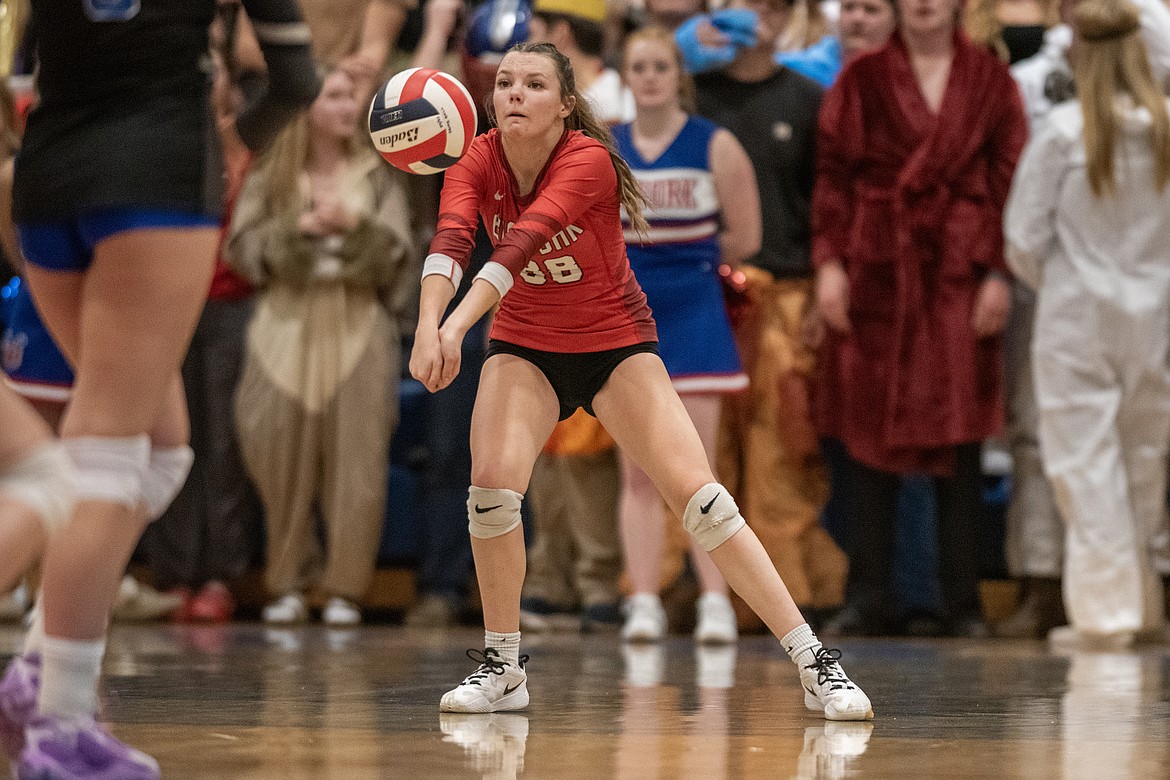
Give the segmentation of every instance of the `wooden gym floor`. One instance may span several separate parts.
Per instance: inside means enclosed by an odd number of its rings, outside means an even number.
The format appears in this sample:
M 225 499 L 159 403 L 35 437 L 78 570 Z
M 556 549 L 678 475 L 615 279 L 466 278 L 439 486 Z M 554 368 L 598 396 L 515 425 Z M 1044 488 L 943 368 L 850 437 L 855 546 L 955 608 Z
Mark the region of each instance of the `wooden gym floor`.
M 854 640 L 840 642 L 847 670 L 870 694 L 877 716 L 871 723 L 830 724 L 804 708 L 795 670 L 774 640 L 746 636 L 735 648 L 697 649 L 687 637 L 675 637 L 660 647 L 623 648 L 615 635 L 526 635 L 532 703 L 524 713 L 452 717 L 438 713 L 438 696 L 473 669 L 463 650 L 481 646 L 482 633 L 470 629 L 424 632 L 383 625 L 339 632 L 316 626 L 278 631 L 251 623 L 223 627 L 115 627 L 106 660 L 105 717 L 118 735 L 159 758 L 165 778 L 302 778 L 348 780 L 367 778 L 515 778 L 726 779 L 737 778 L 1052 778 L 1106 780 L 1170 778 L 1170 646 L 1146 646 L 1127 654 L 1053 654 L 1042 643 L 951 640 Z M 20 633 L 12 626 L 0 628 L 0 658 L 5 661 L 19 647 Z

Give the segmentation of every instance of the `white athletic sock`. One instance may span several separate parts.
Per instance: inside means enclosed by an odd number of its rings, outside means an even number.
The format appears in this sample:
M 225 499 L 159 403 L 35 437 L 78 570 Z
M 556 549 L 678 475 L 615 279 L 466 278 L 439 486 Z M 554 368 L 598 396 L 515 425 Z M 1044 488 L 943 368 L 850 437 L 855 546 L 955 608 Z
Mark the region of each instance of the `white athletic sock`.
M 23 649 L 23 655 L 27 656 L 32 654 L 41 652 L 43 641 L 45 637 L 44 626 L 43 597 L 38 590 L 32 611 L 32 621 L 26 634 Z
M 519 650 L 521 633 L 519 631 L 511 633 L 499 633 L 491 631 L 485 631 L 485 648 L 493 648 L 498 651 L 502 659 L 515 664 L 519 664 Z
M 808 624 L 804 623 L 791 631 L 782 638 L 782 644 L 792 660 L 799 666 L 805 666 L 812 663 L 815 657 L 815 653 L 822 645 Z
M 39 712 L 69 718 L 93 717 L 97 710 L 97 688 L 105 647 L 105 639 L 92 641 L 74 640 L 45 636 L 42 641 L 42 683 L 39 701 Z

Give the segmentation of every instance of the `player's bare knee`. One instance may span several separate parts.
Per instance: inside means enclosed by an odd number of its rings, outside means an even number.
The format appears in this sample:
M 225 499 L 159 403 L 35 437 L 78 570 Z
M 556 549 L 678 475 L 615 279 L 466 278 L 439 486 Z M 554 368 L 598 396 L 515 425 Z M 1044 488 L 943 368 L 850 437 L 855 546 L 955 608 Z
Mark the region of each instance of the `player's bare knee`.
M 709 552 L 719 546 L 746 525 L 736 503 L 725 487 L 718 483 L 709 483 L 698 490 L 688 503 L 683 515 L 684 526 L 702 548 Z
M 51 535 L 68 525 L 76 501 L 77 485 L 76 475 L 69 457 L 60 443 L 54 441 L 41 446 L 32 453 L 0 473 L 0 493 L 34 509 L 44 526 L 46 534 Z
M 523 495 L 512 490 L 500 488 L 484 488 L 470 486 L 468 502 L 469 532 L 474 537 L 484 539 L 500 536 L 509 532 L 521 524 L 521 506 Z
M 143 491 L 150 460 L 150 441 L 147 435 L 125 437 L 79 437 L 62 439 L 62 444 L 72 463 L 77 477 L 77 500 L 94 500 L 120 504 L 130 509 L 137 509 L 143 498 Z
M 186 444 L 173 447 L 151 447 L 147 472 L 143 485 L 143 502 L 145 506 L 148 520 L 153 521 L 159 518 L 171 504 L 187 480 L 194 461 L 194 451 Z

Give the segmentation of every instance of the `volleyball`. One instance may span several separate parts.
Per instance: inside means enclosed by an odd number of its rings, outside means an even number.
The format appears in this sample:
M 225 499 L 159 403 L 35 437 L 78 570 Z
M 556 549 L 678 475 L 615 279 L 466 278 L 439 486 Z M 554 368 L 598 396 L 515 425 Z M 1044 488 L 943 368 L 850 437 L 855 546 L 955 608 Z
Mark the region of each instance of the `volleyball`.
M 417 174 L 437 174 L 455 164 L 467 151 L 475 135 L 478 117 L 474 101 L 464 85 L 447 73 L 431 68 L 412 68 L 396 74 L 374 95 L 369 114 L 369 132 L 376 149 L 387 162 L 404 171 Z

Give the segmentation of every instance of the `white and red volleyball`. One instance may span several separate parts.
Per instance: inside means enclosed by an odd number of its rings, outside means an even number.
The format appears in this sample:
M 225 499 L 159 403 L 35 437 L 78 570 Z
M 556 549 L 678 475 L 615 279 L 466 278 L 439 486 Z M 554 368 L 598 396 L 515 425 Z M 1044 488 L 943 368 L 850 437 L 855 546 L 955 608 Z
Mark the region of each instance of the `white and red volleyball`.
M 474 101 L 466 88 L 455 78 L 444 72 L 429 68 L 412 68 L 394 75 L 374 96 L 369 113 L 369 131 L 374 145 L 383 158 L 392 165 L 406 172 L 420 174 L 434 174 L 452 166 L 466 153 L 475 135 L 478 117 Z

